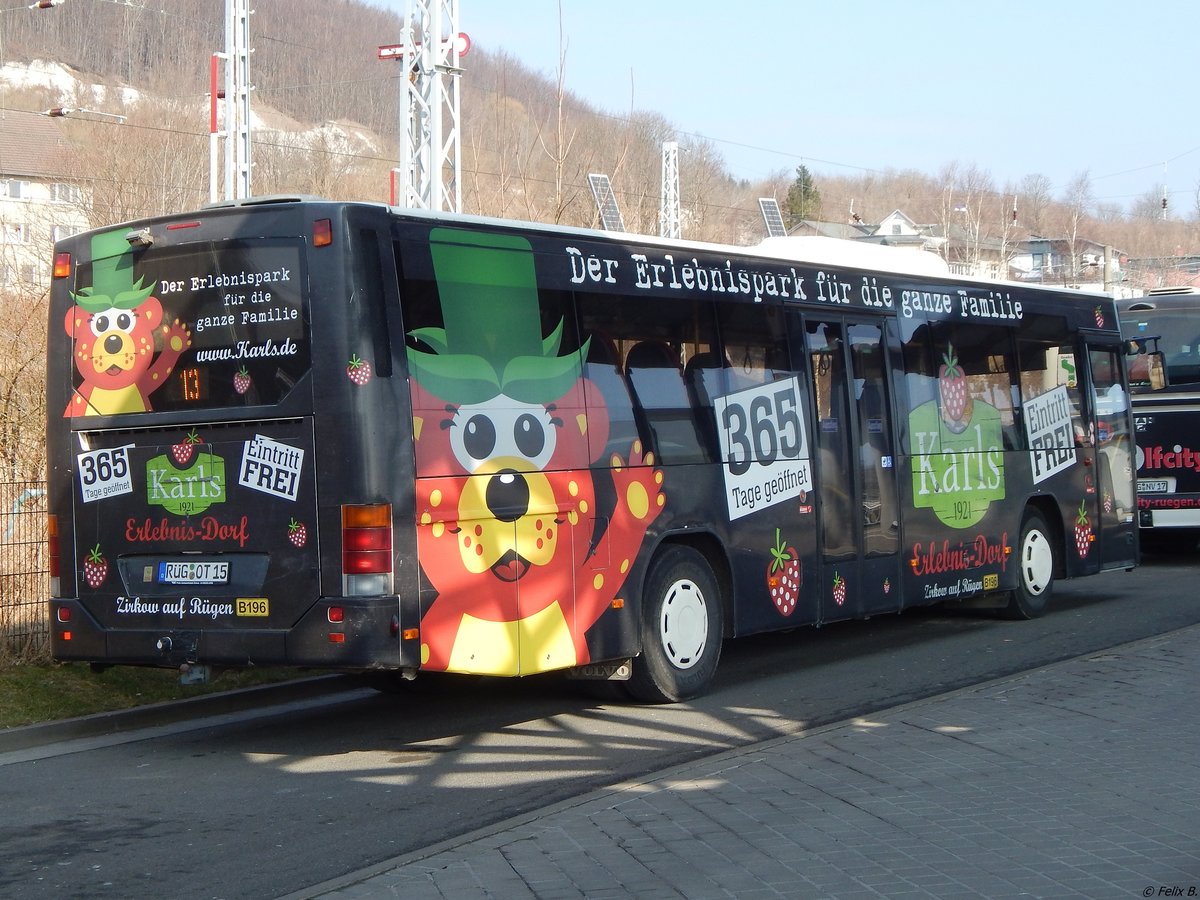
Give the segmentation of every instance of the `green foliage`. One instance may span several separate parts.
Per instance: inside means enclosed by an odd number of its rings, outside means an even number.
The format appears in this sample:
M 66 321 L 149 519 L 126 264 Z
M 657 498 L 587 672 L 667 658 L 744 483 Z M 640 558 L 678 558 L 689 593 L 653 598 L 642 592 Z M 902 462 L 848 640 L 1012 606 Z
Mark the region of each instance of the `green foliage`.
M 789 189 L 783 207 L 786 226 L 790 229 L 802 220 L 819 218 L 821 209 L 821 196 L 807 167 L 801 164 L 796 171 L 796 177 Z

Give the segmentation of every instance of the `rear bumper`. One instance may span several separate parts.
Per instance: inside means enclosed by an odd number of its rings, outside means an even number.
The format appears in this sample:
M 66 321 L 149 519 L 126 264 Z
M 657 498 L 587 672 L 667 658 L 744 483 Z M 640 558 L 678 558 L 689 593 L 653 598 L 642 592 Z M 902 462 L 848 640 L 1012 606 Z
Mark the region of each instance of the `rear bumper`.
M 404 638 L 405 633 L 415 635 L 420 621 L 416 601 L 407 602 L 394 595 L 389 596 L 320 598 L 291 628 L 105 628 L 77 598 L 55 598 L 50 601 L 51 649 L 55 660 L 170 667 L 192 664 L 232 667 L 279 665 L 345 670 L 416 668 L 420 665 L 420 637 Z M 340 608 L 340 618 L 330 612 Z
M 1171 501 L 1159 501 L 1162 506 L 1148 506 L 1138 509 L 1139 527 L 1146 529 L 1151 528 L 1193 528 L 1200 529 L 1200 505 L 1180 508 L 1169 508 L 1166 504 L 1170 502 L 1180 503 L 1179 499 Z M 1193 498 L 1191 502 L 1195 504 L 1197 500 Z

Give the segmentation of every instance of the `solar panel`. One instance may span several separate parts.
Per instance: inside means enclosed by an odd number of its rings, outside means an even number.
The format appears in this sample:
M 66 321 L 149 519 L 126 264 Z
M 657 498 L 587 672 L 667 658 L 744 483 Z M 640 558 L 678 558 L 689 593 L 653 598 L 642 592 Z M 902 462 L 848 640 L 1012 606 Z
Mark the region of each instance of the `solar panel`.
M 608 176 L 604 174 L 589 174 L 588 179 L 600 215 L 603 228 L 608 231 L 626 231 Z
M 768 237 L 774 237 L 786 236 L 787 232 L 778 202 L 773 198 L 760 198 L 758 202 L 766 227 Z

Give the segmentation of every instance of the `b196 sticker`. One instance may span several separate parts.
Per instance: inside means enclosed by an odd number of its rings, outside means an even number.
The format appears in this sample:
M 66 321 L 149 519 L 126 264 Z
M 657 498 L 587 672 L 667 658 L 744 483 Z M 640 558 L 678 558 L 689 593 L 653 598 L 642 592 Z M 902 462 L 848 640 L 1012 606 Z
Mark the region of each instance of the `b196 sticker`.
M 733 520 L 812 490 L 810 454 L 800 406 L 799 378 L 793 378 L 758 386 L 716 398 L 714 402 L 723 459 L 728 516 Z
M 79 454 L 77 460 L 82 499 L 85 503 L 123 494 L 132 493 L 133 489 L 128 454 L 133 444 L 115 448 L 91 451 Z

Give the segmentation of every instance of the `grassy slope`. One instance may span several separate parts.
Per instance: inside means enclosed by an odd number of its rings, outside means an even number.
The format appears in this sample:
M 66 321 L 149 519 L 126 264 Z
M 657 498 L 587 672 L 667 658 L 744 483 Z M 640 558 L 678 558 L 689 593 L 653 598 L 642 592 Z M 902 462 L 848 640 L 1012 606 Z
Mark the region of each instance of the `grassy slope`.
M 196 696 L 203 694 L 295 678 L 305 674 L 292 669 L 261 669 L 224 672 L 206 685 L 180 685 L 176 670 L 117 667 L 94 674 L 86 663 L 16 665 L 0 668 L 0 729 Z

